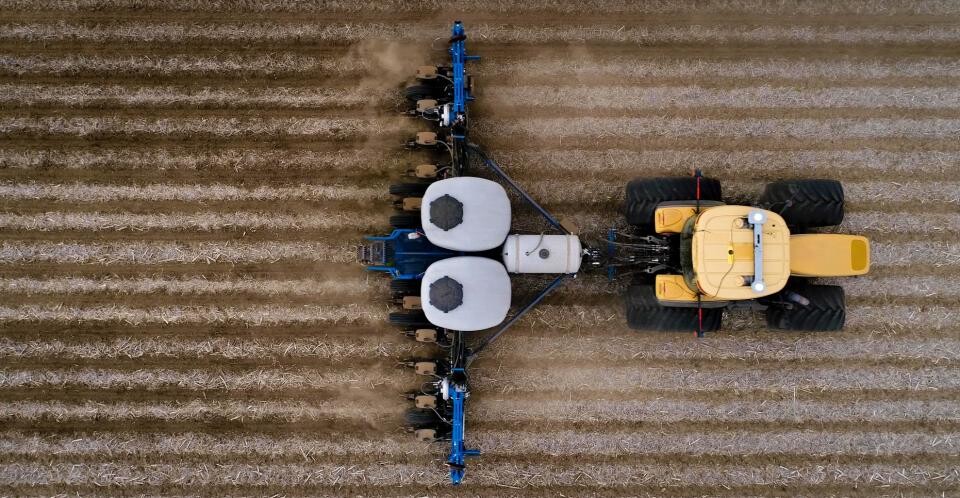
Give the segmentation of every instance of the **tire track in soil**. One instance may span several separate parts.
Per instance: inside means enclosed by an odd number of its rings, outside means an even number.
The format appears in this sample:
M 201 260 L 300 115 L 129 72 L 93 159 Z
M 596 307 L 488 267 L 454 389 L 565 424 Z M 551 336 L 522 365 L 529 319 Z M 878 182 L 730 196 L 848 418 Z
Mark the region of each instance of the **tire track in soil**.
M 475 28 L 478 36 L 487 42 L 519 44 L 568 43 L 591 43 L 598 45 L 656 46 L 771 45 L 803 46 L 810 45 L 867 46 L 873 44 L 926 45 L 947 45 L 960 39 L 960 33 L 951 25 L 860 27 L 809 25 L 772 26 L 728 25 L 711 26 L 707 24 L 667 26 L 659 25 L 627 27 L 619 23 L 608 27 L 587 27 L 561 23 L 551 25 L 540 22 L 536 29 L 492 22 Z M 388 25 L 362 22 L 283 22 L 233 23 L 117 22 L 92 24 L 62 22 L 54 23 L 7 23 L 0 38 L 10 41 L 40 42 L 51 41 L 80 41 L 94 43 L 116 42 L 177 43 L 215 42 L 281 45 L 285 43 L 305 43 L 348 44 L 371 38 L 429 43 L 435 35 L 436 24 L 394 22 Z
M 724 456 L 728 453 L 747 456 L 777 453 L 797 456 L 810 455 L 858 457 L 897 455 L 931 457 L 957 451 L 956 434 L 893 433 L 889 434 L 871 432 L 845 433 L 806 430 L 761 433 L 736 432 L 729 434 L 687 433 L 594 433 L 556 432 L 546 441 L 536 432 L 508 431 L 503 432 L 471 431 L 484 453 L 502 458 L 529 454 L 552 457 L 621 455 L 639 457 L 664 453 L 671 458 L 683 459 L 692 456 Z M 0 434 L 0 453 L 22 459 L 33 457 L 44 458 L 51 454 L 62 456 L 96 458 L 98 453 L 122 454 L 142 460 L 154 457 L 161 461 L 174 456 L 185 459 L 218 457 L 233 458 L 255 455 L 276 461 L 309 459 L 315 461 L 334 456 L 356 458 L 371 453 L 396 457 L 423 450 L 424 444 L 403 436 L 385 435 L 381 437 L 345 437 L 342 441 L 262 435 L 230 437 L 213 433 L 190 433 L 179 435 L 123 433 L 76 433 L 63 436 L 47 436 L 18 432 Z M 432 448 L 431 454 L 440 454 L 439 448 Z
M 706 466 L 660 465 L 586 464 L 579 470 L 547 463 L 518 464 L 503 467 L 476 466 L 475 479 L 479 483 L 527 486 L 533 482 L 554 485 L 582 485 L 585 473 L 593 485 L 606 486 L 619 482 L 636 483 L 658 486 L 673 484 L 678 477 L 694 485 L 755 485 L 759 482 L 777 485 L 840 483 L 850 485 L 905 485 L 916 485 L 916 479 L 931 480 L 947 486 L 956 481 L 948 465 L 873 465 L 861 467 L 853 465 L 837 465 L 786 467 L 771 465 L 753 467 L 741 465 Z M 382 486 L 401 484 L 439 484 L 447 475 L 431 466 L 407 464 L 389 464 L 349 467 L 333 465 L 273 464 L 262 465 L 239 464 L 225 465 L 214 475 L 205 466 L 169 465 L 147 466 L 107 463 L 91 465 L 49 464 L 0 464 L 0 475 L 8 476 L 5 484 L 24 482 L 38 485 L 57 484 L 117 486 L 134 482 L 175 483 L 182 481 L 203 485 L 216 484 L 265 486 L 270 485 L 297 485 L 307 480 L 328 485 L 372 484 Z
M 709 13 L 722 18 L 725 14 L 741 17 L 760 16 L 764 22 L 773 22 L 784 16 L 812 16 L 841 17 L 845 15 L 876 16 L 881 19 L 893 16 L 907 16 L 911 19 L 934 16 L 939 19 L 947 16 L 960 14 L 960 10 L 954 4 L 931 0 L 908 2 L 895 1 L 879 3 L 860 0 L 842 4 L 812 4 L 794 0 L 772 4 L 758 0 L 730 2 L 722 1 L 705 6 L 693 0 L 661 3 L 637 4 L 626 2 L 587 4 L 570 0 L 500 1 L 483 0 L 463 7 L 463 12 L 471 14 L 489 12 L 504 18 L 515 12 L 555 13 L 559 18 L 570 17 L 580 18 L 583 13 L 608 14 L 680 15 L 692 12 Z M 85 12 L 95 7 L 102 11 L 130 14 L 138 12 L 175 14 L 183 12 L 219 12 L 222 8 L 217 4 L 198 4 L 190 0 L 152 0 L 132 6 L 125 2 L 114 0 L 86 0 L 71 2 L 56 0 L 44 0 L 37 2 L 18 0 L 4 0 L 0 5 L 13 11 L 40 13 L 48 11 Z M 354 16 L 392 14 L 401 12 L 430 13 L 444 6 L 429 0 L 398 3 L 365 1 L 347 4 L 318 5 L 272 1 L 238 4 L 236 13 L 255 13 L 266 16 L 288 13 L 312 13 L 335 12 Z M 878 22 L 871 16 L 871 22 Z
M 470 405 L 471 436 L 489 455 L 471 468 L 471 493 L 508 496 L 577 495 L 593 482 L 596 495 L 873 495 L 879 492 L 926 495 L 950 492 L 955 450 L 951 445 L 960 424 L 950 374 L 957 365 L 954 290 L 944 279 L 958 264 L 952 241 L 935 233 L 954 228 L 956 144 L 951 129 L 949 102 L 908 98 L 918 88 L 940 87 L 948 98 L 959 76 L 955 48 L 932 38 L 952 31 L 952 17 L 930 16 L 950 3 L 859 3 L 855 6 L 795 5 L 712 5 L 720 14 L 699 29 L 685 28 L 695 4 L 589 5 L 590 14 L 567 15 L 572 3 L 524 4 L 548 20 L 523 43 L 473 39 L 472 48 L 495 62 L 478 64 L 486 104 L 474 109 L 509 126 L 526 126 L 500 108 L 522 96 L 538 95 L 534 117 L 568 112 L 542 85 L 579 95 L 584 85 L 613 86 L 664 112 L 657 124 L 717 116 L 709 100 L 786 86 L 799 101 L 779 100 L 759 111 L 743 96 L 738 122 L 719 139 L 706 127 L 686 138 L 573 138 L 564 124 L 557 137 L 520 140 L 497 130 L 480 140 L 520 178 L 561 211 L 610 220 L 625 180 L 639 174 L 684 174 L 691 164 L 705 164 L 740 197 L 759 192 L 761 184 L 734 182 L 745 173 L 761 181 L 811 175 L 850 179 L 851 213 L 847 228 L 875 232 L 877 270 L 871 277 L 843 281 L 850 299 L 850 327 L 842 334 L 823 336 L 769 333 L 756 313 L 728 315 L 729 332 L 704 341 L 631 333 L 624 326 L 618 299 L 595 282 L 562 294 L 510 334 L 480 366 L 478 381 L 491 383 Z M 204 430 L 229 443 L 253 433 L 276 438 L 308 433 L 314 463 L 303 463 L 303 441 L 268 469 L 277 473 L 229 484 L 189 471 L 212 460 L 240 472 L 262 461 L 240 445 L 227 457 L 145 458 L 96 447 L 52 459 L 22 456 L 9 469 L 17 494 L 104 493 L 91 480 L 121 469 L 108 491 L 223 495 L 262 493 L 261 478 L 293 494 L 436 495 L 443 476 L 440 448 L 425 448 L 399 433 L 401 401 L 389 395 L 414 378 L 379 371 L 378 362 L 423 351 L 378 321 L 362 326 L 334 325 L 131 324 L 55 320 L 4 323 L 0 350 L 17 385 L 0 391 L 8 428 L 75 439 L 98 430 L 110 437 L 181 437 L 180 432 Z M 263 22 L 231 42 L 228 23 L 177 43 L 0 42 L 0 85 L 62 84 L 61 74 L 94 90 L 122 83 L 122 93 L 87 101 L 110 109 L 69 110 L 62 95 L 27 113 L 38 123 L 54 114 L 112 124 L 94 137 L 53 133 L 49 122 L 13 133 L 0 153 L 0 189 L 47 189 L 35 202 L 18 193 L 0 203 L 7 220 L 37 220 L 46 211 L 75 216 L 99 210 L 116 218 L 136 214 L 309 212 L 310 207 L 359 214 L 366 211 L 359 198 L 381 203 L 389 176 L 411 160 L 386 149 L 388 140 L 363 138 L 363 131 L 331 139 L 295 135 L 297 98 L 320 99 L 372 71 L 342 37 L 319 46 L 308 41 L 251 39 L 257 31 L 314 25 L 341 13 L 315 14 L 304 24 L 301 6 L 246 3 L 228 19 L 235 25 Z M 352 259 L 346 238 L 359 236 L 359 230 L 260 231 L 257 241 L 235 241 L 184 226 L 140 235 L 70 231 L 73 221 L 46 236 L 27 227 L 6 232 L 0 283 L 20 282 L 45 294 L 3 294 L 19 307 L 81 311 L 119 304 L 136 311 L 191 301 L 231 307 L 309 304 L 310 285 L 291 284 L 310 277 L 325 282 L 362 277 L 328 267 Z M 136 14 L 108 0 L 96 0 L 102 11 L 65 15 L 74 5 L 52 2 L 61 11 L 15 13 L 9 22 L 37 23 L 57 37 L 72 26 L 108 32 L 121 25 L 207 22 L 206 7 L 177 0 L 159 0 Z M 137 135 L 130 121 L 146 108 L 122 94 L 129 87 L 160 84 L 186 88 L 180 98 L 211 108 L 158 110 L 156 117 L 209 135 L 197 138 L 159 128 Z M 275 128 L 243 120 L 250 137 L 217 136 L 215 120 L 246 114 L 224 108 L 223 94 L 190 94 L 206 86 L 248 96 L 282 85 L 292 92 L 257 109 Z M 360 390 L 293 388 L 284 383 L 303 372 L 365 372 Z M 361 473 L 310 475 L 328 484 L 285 484 L 306 464 L 311 472 L 343 464 L 331 451 L 361 453 L 376 440 L 384 453 L 353 458 Z M 477 33 L 514 39 L 521 26 L 498 27 L 520 4 L 501 4 L 472 18 L 486 22 Z M 385 283 L 368 281 L 342 297 L 379 314 L 387 311 Z M 395 22 L 441 11 L 430 2 L 355 15 L 360 24 L 390 16 Z M 531 396 L 518 378 L 556 376 L 570 389 Z M 211 277 L 231 279 L 196 294 L 155 290 Z M 331 183 L 362 187 L 359 191 L 311 190 L 312 204 L 277 198 Z M 634 372 L 645 374 L 629 393 L 595 385 Z M 648 17 L 618 33 L 603 7 L 629 11 L 617 22 Z M 671 93 L 702 100 L 697 111 L 681 111 L 668 101 Z M 789 118 L 748 138 L 736 135 L 771 118 Z M 610 183 L 574 189 L 586 169 Z M 906 226 L 899 217 L 932 212 L 924 227 Z M 210 380 L 218 369 L 239 384 L 220 390 Z M 282 293 L 244 291 L 250 286 L 282 281 Z M 116 274 L 123 291 L 89 290 Z M 137 369 L 167 376 L 152 390 Z M 283 375 L 251 388 L 248 373 Z M 933 106 L 928 115 L 879 106 Z M 27 480 L 58 472 L 53 484 L 23 485 Z M 152 197 L 171 188 L 187 188 L 166 202 Z M 611 95 L 608 89 L 582 97 L 594 105 Z M 578 46 L 551 39 L 559 34 L 589 41 Z M 210 382 L 190 388 L 191 371 Z M 732 40 L 712 47 L 696 36 Z M 819 474 L 825 454 L 835 474 Z M 90 202 L 87 194 L 122 196 Z M 142 484 L 147 473 L 165 484 Z M 434 24 L 413 23 L 426 34 Z M 894 44 L 875 43 L 893 33 Z M 19 119 L 8 108 L 1 119 Z M 560 181 L 538 183 L 547 174 Z

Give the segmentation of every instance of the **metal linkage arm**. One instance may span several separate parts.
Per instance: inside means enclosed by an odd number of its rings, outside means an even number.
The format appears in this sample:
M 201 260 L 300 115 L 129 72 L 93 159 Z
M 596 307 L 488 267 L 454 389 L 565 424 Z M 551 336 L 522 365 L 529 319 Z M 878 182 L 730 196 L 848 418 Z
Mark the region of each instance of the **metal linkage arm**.
M 467 359 L 467 364 L 471 363 L 483 350 L 493 342 L 515 323 L 523 316 L 538 304 L 548 295 L 563 283 L 564 279 L 575 274 L 561 274 L 550 284 L 545 288 L 531 301 L 522 308 L 493 334 L 485 339 L 482 343 L 473 350 Z
M 563 233 L 568 235 L 571 233 L 559 223 L 560 222 L 541 206 L 505 173 L 500 166 L 483 151 L 480 147 L 472 143 L 467 146 L 480 157 L 484 164 L 502 179 L 528 203 L 538 211 L 550 224 Z

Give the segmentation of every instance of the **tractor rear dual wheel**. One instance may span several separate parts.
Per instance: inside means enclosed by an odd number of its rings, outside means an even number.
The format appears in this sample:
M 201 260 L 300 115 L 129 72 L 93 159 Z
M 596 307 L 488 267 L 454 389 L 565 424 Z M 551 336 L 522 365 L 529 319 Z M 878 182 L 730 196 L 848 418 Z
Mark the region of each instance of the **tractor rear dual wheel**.
M 808 300 L 809 304 L 805 306 L 797 303 L 771 306 L 766 312 L 767 323 L 770 328 L 785 330 L 804 331 L 838 331 L 843 328 L 845 321 L 845 295 L 842 287 L 830 285 L 804 285 L 790 289 Z
M 637 227 L 646 232 L 652 232 L 655 225 L 654 215 L 658 205 L 664 202 L 677 201 L 695 201 L 697 197 L 697 177 L 663 177 L 661 178 L 638 178 L 629 182 L 626 188 L 626 198 L 625 215 L 628 223 Z M 700 178 L 700 201 L 722 201 L 722 194 L 720 181 L 710 178 Z
M 760 199 L 759 204 L 781 215 L 789 225 L 797 227 L 818 227 L 840 225 L 844 216 L 844 193 L 841 183 L 834 180 L 814 180 L 779 181 L 768 184 Z M 628 223 L 646 231 L 652 231 L 654 224 L 654 214 L 658 205 L 664 202 L 696 200 L 697 184 L 695 177 L 667 177 L 663 178 L 638 178 L 627 184 L 625 213 Z M 722 201 L 720 181 L 709 178 L 700 178 L 700 201 Z
M 840 331 L 845 323 L 845 295 L 842 287 L 829 285 L 805 285 L 790 289 L 808 300 L 810 304 L 773 305 L 766 310 L 767 325 L 774 329 L 800 331 Z M 677 307 L 665 307 L 657 300 L 653 286 L 635 284 L 629 287 L 626 298 L 628 324 L 632 329 L 669 332 L 676 331 L 696 331 L 699 319 L 697 308 Z M 703 309 L 703 318 L 702 331 L 707 332 L 719 331 L 722 321 L 722 309 Z

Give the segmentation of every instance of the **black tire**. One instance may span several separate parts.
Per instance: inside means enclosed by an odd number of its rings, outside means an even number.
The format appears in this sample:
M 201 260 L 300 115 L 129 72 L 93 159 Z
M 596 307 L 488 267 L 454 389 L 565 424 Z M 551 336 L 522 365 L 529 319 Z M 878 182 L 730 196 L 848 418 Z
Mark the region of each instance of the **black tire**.
M 421 280 L 404 280 L 394 279 L 396 280 L 391 280 L 390 285 L 391 292 L 395 295 L 400 296 L 419 296 L 421 292 Z
M 389 194 L 402 197 L 422 197 L 429 185 L 425 183 L 401 183 L 399 184 L 392 184 L 389 188 Z
M 434 428 L 438 427 L 440 420 L 436 413 L 432 410 L 412 408 L 407 410 L 405 413 L 405 421 L 407 425 L 415 429 L 428 428 Z
M 760 199 L 760 204 L 770 210 L 779 213 L 789 225 L 800 227 L 818 227 L 839 225 L 843 221 L 844 215 L 844 192 L 840 182 L 833 180 L 792 180 L 775 182 L 767 185 Z
M 417 311 L 415 312 L 393 312 L 389 314 L 388 321 L 391 324 L 403 328 L 430 327 L 431 325 L 422 312 Z
M 697 191 L 697 181 L 695 177 L 666 177 L 662 178 L 637 178 L 628 183 L 626 187 L 626 198 L 625 215 L 629 224 L 636 226 L 646 231 L 651 231 L 654 226 L 654 215 L 657 205 L 663 202 L 695 200 Z M 722 201 L 721 185 L 718 180 L 710 178 L 701 178 L 701 201 Z
M 405 95 L 408 101 L 415 104 L 418 100 L 429 99 L 434 99 L 438 98 L 438 91 L 436 87 L 432 85 L 420 84 L 418 85 L 413 85 L 406 88 Z
M 805 306 L 794 303 L 789 310 L 783 306 L 771 306 L 766 312 L 768 326 L 775 329 L 803 331 L 838 331 L 843 328 L 845 321 L 845 295 L 842 287 L 830 285 L 806 285 L 791 290 L 809 300 L 809 305 Z
M 635 285 L 630 286 L 627 291 L 626 298 L 627 321 L 629 327 L 638 330 L 673 332 L 696 332 L 699 320 L 697 308 L 677 307 L 666 307 L 660 304 L 656 297 L 653 285 Z M 722 321 L 722 308 L 703 309 L 703 332 L 709 332 L 719 331 Z
M 392 215 L 389 220 L 390 226 L 397 229 L 416 229 L 421 227 L 421 219 L 419 213 L 403 213 L 401 214 Z

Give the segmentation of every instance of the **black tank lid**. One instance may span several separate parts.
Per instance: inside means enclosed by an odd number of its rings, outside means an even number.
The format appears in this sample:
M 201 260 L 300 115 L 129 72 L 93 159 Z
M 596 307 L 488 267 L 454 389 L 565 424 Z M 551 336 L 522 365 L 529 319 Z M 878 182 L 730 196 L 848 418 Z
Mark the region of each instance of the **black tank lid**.
M 446 231 L 450 230 L 463 222 L 463 206 L 461 202 L 447 193 L 431 202 L 429 207 L 430 211 L 430 222 L 434 225 Z
M 444 276 L 430 284 L 429 295 L 429 301 L 431 306 L 446 313 L 460 306 L 463 302 L 463 289 L 461 284 L 448 276 Z

